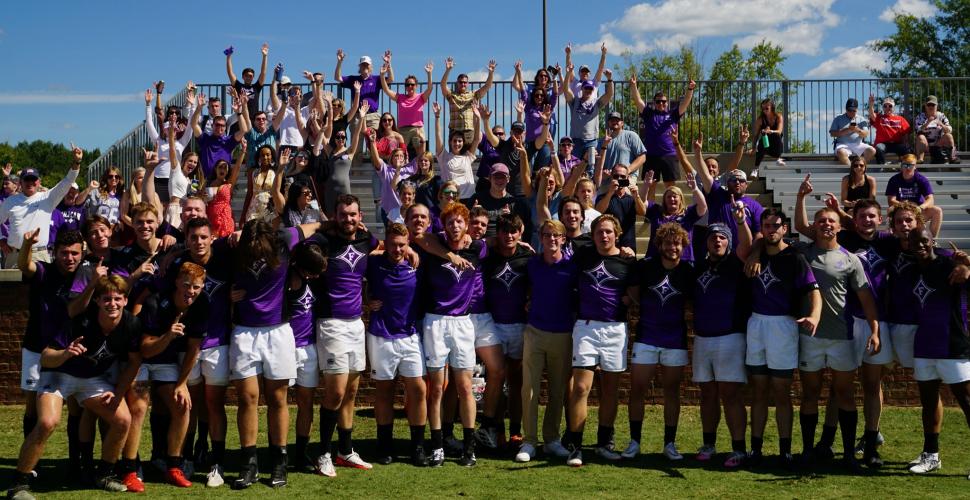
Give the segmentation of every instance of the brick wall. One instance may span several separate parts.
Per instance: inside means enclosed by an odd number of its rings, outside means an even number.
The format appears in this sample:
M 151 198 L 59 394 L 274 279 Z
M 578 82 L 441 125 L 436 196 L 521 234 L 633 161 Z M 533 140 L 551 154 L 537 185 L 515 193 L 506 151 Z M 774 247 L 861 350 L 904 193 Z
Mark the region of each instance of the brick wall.
M 0 404 L 22 404 L 22 395 L 19 389 L 20 371 L 20 338 L 26 326 L 27 318 L 27 287 L 17 282 L 0 282 Z M 885 379 L 884 388 L 885 404 L 892 405 L 917 406 L 919 401 L 916 385 L 912 380 L 911 371 L 896 367 Z M 699 388 L 690 381 L 690 367 L 684 373 L 682 395 L 684 404 L 695 405 L 699 402 Z M 373 384 L 366 375 L 361 383 L 358 405 L 371 406 L 373 395 Z M 625 373 L 622 378 L 620 401 L 624 403 L 628 400 L 629 388 L 629 373 Z M 662 395 L 658 384 L 647 399 L 647 404 L 662 404 Z M 798 395 L 800 391 L 797 375 L 792 394 Z M 943 391 L 947 404 L 953 404 L 948 391 Z M 861 386 L 857 391 L 857 397 L 861 406 Z M 751 398 L 751 388 L 746 388 L 747 399 Z M 596 400 L 595 388 L 591 399 Z M 399 394 L 399 399 L 403 399 L 403 395 Z M 399 387 L 399 393 L 404 389 Z

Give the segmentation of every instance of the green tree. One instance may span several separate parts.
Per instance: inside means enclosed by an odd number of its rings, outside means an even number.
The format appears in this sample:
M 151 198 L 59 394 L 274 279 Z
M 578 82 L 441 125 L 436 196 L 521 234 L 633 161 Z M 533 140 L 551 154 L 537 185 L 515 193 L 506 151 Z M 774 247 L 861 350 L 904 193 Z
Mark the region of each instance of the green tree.
M 68 145 L 53 143 L 49 141 L 36 140 L 31 142 L 22 141 L 15 145 L 7 143 L 0 143 L 0 165 L 11 163 L 15 173 L 27 168 L 35 168 L 39 170 L 42 176 L 42 183 L 49 187 L 57 183 L 67 172 L 71 165 L 73 156 Z M 86 165 L 92 162 L 101 155 L 100 150 L 96 149 L 91 151 L 85 151 L 81 165 Z M 82 166 L 82 176 L 84 170 Z

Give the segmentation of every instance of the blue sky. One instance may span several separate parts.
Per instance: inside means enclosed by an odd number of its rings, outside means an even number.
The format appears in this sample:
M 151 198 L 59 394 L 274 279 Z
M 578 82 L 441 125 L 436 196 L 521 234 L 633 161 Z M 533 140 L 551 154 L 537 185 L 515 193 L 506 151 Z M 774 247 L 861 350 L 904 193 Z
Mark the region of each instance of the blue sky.
M 237 75 L 244 66 L 258 66 L 260 44 L 270 43 L 270 65 L 283 60 L 291 78 L 306 69 L 323 71 L 332 79 L 337 47 L 347 51 L 350 72 L 358 56 L 369 53 L 376 61 L 385 48 L 393 49 L 396 74 L 418 73 L 429 58 L 435 61 L 435 79 L 439 78 L 445 56 L 455 56 L 458 71 L 480 75 L 490 57 L 497 60 L 499 78 L 510 78 L 515 59 L 522 59 L 526 68 L 537 68 L 542 62 L 541 1 L 492 0 L 484 10 L 481 2 L 314 2 L 282 3 L 243 0 L 225 4 L 211 3 L 211 10 L 198 2 L 43 2 L 6 10 L 0 21 L 0 57 L 4 61 L 0 95 L 0 142 L 42 139 L 104 149 L 140 122 L 143 116 L 142 92 L 155 80 L 165 79 L 170 93 L 190 79 L 198 83 L 226 82 L 223 48 L 234 44 Z M 734 42 L 747 48 L 764 38 L 782 45 L 789 58 L 783 69 L 790 78 L 856 77 L 869 75 L 865 68 L 881 66 L 885 61 L 866 44 L 893 33 L 892 11 L 902 11 L 921 16 L 933 15 L 927 0 L 733 0 L 729 1 L 699 0 L 607 1 L 549 0 L 549 63 L 563 60 L 563 45 L 573 42 L 578 63 L 595 64 L 601 42 L 609 44 L 612 66 L 623 49 L 638 53 L 676 49 L 680 44 L 692 44 L 708 65 Z M 292 15 L 282 5 L 295 5 Z

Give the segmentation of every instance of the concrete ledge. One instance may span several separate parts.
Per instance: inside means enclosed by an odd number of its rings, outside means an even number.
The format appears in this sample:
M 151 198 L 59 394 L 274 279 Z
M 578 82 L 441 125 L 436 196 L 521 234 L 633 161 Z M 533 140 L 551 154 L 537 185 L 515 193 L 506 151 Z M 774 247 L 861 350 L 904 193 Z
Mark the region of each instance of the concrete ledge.
M 18 269 L 2 269 L 0 272 L 0 282 L 18 282 L 22 281 L 22 272 Z

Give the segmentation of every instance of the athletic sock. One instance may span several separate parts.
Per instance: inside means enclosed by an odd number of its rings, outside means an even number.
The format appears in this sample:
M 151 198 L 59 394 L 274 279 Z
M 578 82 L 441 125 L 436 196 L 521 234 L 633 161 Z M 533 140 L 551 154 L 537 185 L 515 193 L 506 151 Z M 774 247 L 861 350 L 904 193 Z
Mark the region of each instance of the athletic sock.
M 454 422 L 442 421 L 442 430 L 441 428 L 443 439 L 450 438 L 454 438 Z
M 924 433 L 924 440 L 923 453 L 939 453 L 939 433 Z
M 732 440 L 732 451 L 744 453 L 746 451 L 745 446 L 745 442 L 742 438 L 742 440 Z
M 81 415 L 70 415 L 69 413 L 67 421 L 68 450 L 69 462 L 72 468 L 79 469 L 81 464 L 80 461 L 80 453 L 79 430 L 81 419 Z
M 751 435 L 751 451 L 757 453 L 761 453 L 763 448 L 763 437 L 758 437 Z
M 241 469 L 241 474 L 244 474 L 248 468 L 255 467 L 258 471 L 257 450 L 256 446 L 241 447 L 241 460 L 242 464 Z
M 211 444 L 212 446 L 210 456 L 210 465 L 222 465 L 223 463 L 225 452 L 225 441 L 220 441 L 212 440 Z
M 166 456 L 166 466 L 169 468 L 181 468 L 183 463 L 183 458 L 180 456 Z
M 352 435 L 352 429 L 342 429 L 338 427 L 337 429 L 338 437 L 338 452 L 342 455 L 346 456 L 351 454 L 353 452 Z
M 838 429 L 837 426 L 829 426 L 823 424 L 822 430 L 822 435 L 819 442 L 819 447 L 832 447 L 834 443 L 835 436 Z
M 195 444 L 197 446 L 204 447 L 208 448 L 208 421 L 197 420 L 198 433 L 197 438 Z
M 869 431 L 871 430 L 864 430 L 864 455 L 868 457 L 874 455 L 876 451 L 878 436 L 879 431 L 877 430 Z
M 514 421 L 510 420 L 508 428 L 510 437 L 516 435 L 521 435 L 521 421 Z
M 430 441 L 432 450 L 437 449 L 443 448 L 443 433 L 442 429 L 430 429 Z
M 122 458 L 119 462 L 119 475 L 123 476 L 128 473 L 137 471 L 137 464 L 135 459 L 128 459 Z
M 792 440 L 789 436 L 789 438 L 779 438 L 779 451 L 782 456 L 786 455 L 791 453 L 791 448 Z
M 171 419 L 168 414 L 164 414 L 158 411 L 150 411 L 149 418 L 152 438 L 151 459 L 162 458 L 168 455 L 167 450 L 167 437 Z
M 816 432 L 818 421 L 818 414 L 800 413 L 799 418 L 802 436 L 803 446 L 803 453 L 810 451 L 814 449 Z
M 393 424 L 379 424 L 377 427 L 377 443 L 379 452 L 384 454 L 391 455 L 393 447 Z
M 423 446 L 425 429 L 425 425 L 411 425 L 410 428 L 410 442 L 412 449 Z
M 566 431 L 563 440 L 563 444 L 567 447 L 571 445 L 578 449 L 582 447 L 583 437 L 583 431 Z
M 854 458 L 854 450 L 856 438 L 856 432 L 858 420 L 858 410 L 846 410 L 838 409 L 839 422 L 839 426 L 841 430 L 844 454 L 845 459 Z
M 716 446 L 716 442 L 717 436 L 716 432 L 703 432 L 702 434 L 703 444 L 707 446 L 714 447 Z
M 190 460 L 194 455 L 194 451 L 193 447 L 195 438 L 195 432 L 194 427 L 190 425 L 183 441 L 182 452 L 182 457 L 190 457 Z
M 505 436 L 505 422 L 504 418 L 498 417 L 494 417 L 492 423 L 492 427 L 495 431 L 498 436 Z
M 463 451 L 473 450 L 474 442 L 474 428 L 463 428 Z
M 103 460 L 99 460 L 98 463 L 96 477 L 99 478 L 103 478 L 112 475 L 114 470 L 115 464 L 107 462 Z
M 677 427 L 676 425 L 672 426 L 666 425 L 664 427 L 664 444 L 673 443 L 676 441 Z
M 334 431 L 336 427 L 338 414 L 336 410 L 332 410 L 321 407 L 320 414 L 320 434 L 321 438 L 320 443 L 320 452 L 322 456 L 331 452 L 331 444 L 333 437 Z
M 295 443 L 293 448 L 294 454 L 297 458 L 297 460 L 303 460 L 307 455 L 307 450 L 309 442 L 309 436 L 303 436 L 297 435 L 295 439 Z
M 613 427 L 600 425 L 597 431 L 597 447 L 608 447 L 613 435 Z
M 24 414 L 22 419 L 23 431 L 23 435 L 25 439 L 31 433 L 33 429 L 36 425 L 38 419 L 36 414 L 34 415 L 30 415 Z
M 632 420 L 632 418 L 629 422 L 630 434 L 631 440 L 640 443 L 642 436 L 642 428 L 643 420 Z
M 85 473 L 92 471 L 94 468 L 94 449 L 95 445 L 94 441 L 88 442 L 79 442 L 78 444 L 79 448 L 79 454 L 80 466 Z

